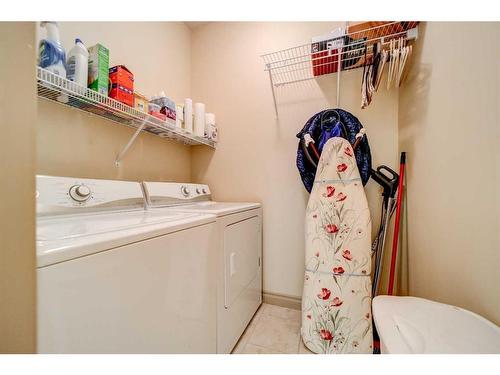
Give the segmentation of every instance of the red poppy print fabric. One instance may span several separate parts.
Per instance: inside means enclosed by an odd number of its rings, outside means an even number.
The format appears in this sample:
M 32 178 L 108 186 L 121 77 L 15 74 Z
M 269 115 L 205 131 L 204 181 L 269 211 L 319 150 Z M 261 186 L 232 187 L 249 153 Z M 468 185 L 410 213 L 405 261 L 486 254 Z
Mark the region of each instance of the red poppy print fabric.
M 308 203 L 306 211 L 305 242 L 305 272 L 302 302 L 302 322 L 301 333 L 304 344 L 313 352 L 330 354 L 353 353 L 372 353 L 371 286 L 371 220 L 365 193 L 360 178 L 352 148 L 344 138 L 332 138 L 324 145 L 316 174 L 316 179 Z
M 329 290 L 326 288 L 322 288 L 320 293 L 318 294 L 318 298 L 319 298 L 323 300 L 328 300 L 331 294 L 330 290 Z
M 338 225 L 332 224 L 328 224 L 326 227 L 326 231 L 331 234 L 337 233 L 339 229 L 337 226 Z
M 321 329 L 320 331 L 320 335 L 323 340 L 330 341 L 333 339 L 333 336 L 331 332 L 325 329 Z
M 327 197 L 331 197 L 333 196 L 335 192 L 335 188 L 332 186 L 327 186 L 326 191 L 326 195 Z
M 337 165 L 337 170 L 338 172 L 342 172 L 346 171 L 348 167 L 347 166 L 345 163 L 342 163 Z

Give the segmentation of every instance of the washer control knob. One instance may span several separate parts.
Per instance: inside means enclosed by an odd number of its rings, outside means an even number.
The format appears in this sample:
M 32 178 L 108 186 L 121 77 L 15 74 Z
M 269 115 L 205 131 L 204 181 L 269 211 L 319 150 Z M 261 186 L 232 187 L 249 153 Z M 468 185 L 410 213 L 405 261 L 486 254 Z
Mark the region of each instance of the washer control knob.
M 181 189 L 181 193 L 186 197 L 188 197 L 190 195 L 190 191 L 188 187 L 186 186 L 182 186 Z
M 196 188 L 196 192 L 197 194 L 201 194 L 200 188 Z
M 202 191 L 203 194 L 206 194 L 207 192 L 205 188 L 203 188 Z
M 84 202 L 88 200 L 91 196 L 91 192 L 90 188 L 84 185 L 75 185 L 70 188 L 69 193 L 70 197 L 74 200 L 78 202 Z

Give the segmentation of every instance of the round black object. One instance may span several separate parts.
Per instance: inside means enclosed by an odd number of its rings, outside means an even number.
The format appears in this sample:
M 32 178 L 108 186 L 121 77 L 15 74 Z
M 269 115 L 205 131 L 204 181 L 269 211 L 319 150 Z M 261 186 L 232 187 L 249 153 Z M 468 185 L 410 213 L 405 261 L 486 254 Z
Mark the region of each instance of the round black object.
M 308 158 L 307 151 L 303 145 L 304 134 L 308 134 L 314 139 L 316 147 L 321 151 L 322 147 L 322 143 L 325 139 L 334 136 L 340 136 L 346 139 L 352 144 L 354 144 L 356 135 L 363 127 L 359 120 L 352 114 L 341 109 L 327 109 L 316 114 L 308 120 L 303 128 L 297 135 L 300 140 L 297 152 L 297 158 L 296 163 L 302 180 L 307 191 L 311 192 L 314 181 L 316 171 L 316 167 Z M 370 177 L 371 165 L 371 154 L 367 137 L 365 134 L 355 151 L 355 156 L 363 185 L 367 183 Z

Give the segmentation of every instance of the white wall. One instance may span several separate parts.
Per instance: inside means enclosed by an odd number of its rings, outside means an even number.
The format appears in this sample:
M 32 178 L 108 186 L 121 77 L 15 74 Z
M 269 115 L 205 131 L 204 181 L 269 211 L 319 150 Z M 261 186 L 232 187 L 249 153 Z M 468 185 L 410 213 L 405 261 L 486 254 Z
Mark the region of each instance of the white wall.
M 195 29 L 192 36 L 192 95 L 195 100 L 205 102 L 209 111 L 215 113 L 220 131 L 220 143 L 216 151 L 200 148 L 192 151 L 192 181 L 210 184 L 218 200 L 258 201 L 263 203 L 264 233 L 264 290 L 269 293 L 298 297 L 302 294 L 304 259 L 304 213 L 308 195 L 301 182 L 295 163 L 298 140 L 295 136 L 309 117 L 321 110 L 335 106 L 335 77 L 330 76 L 323 79 L 289 86 L 279 92 L 279 120 L 275 119 L 270 83 L 259 55 L 308 42 L 312 36 L 326 33 L 341 24 L 312 22 L 308 23 L 212 23 Z M 378 94 L 368 109 L 360 110 L 361 70 L 342 74 L 341 107 L 355 114 L 367 129 L 374 165 L 385 164 L 395 168 L 398 160 L 397 118 L 398 114 L 398 93 L 396 89 Z M 380 190 L 373 182 L 369 182 L 367 190 L 374 226 L 378 226 L 380 207 Z
M 431 23 L 426 25 L 416 46 L 412 70 L 408 80 L 401 90 L 399 118 L 400 148 L 408 152 L 407 171 L 409 283 L 411 294 L 467 308 L 500 324 L 500 274 L 498 270 L 500 263 L 500 111 L 500 71 L 498 67 L 500 23 Z
M 96 178 L 136 180 L 189 181 L 191 174 L 190 148 L 187 146 L 142 132 L 118 168 L 114 165 L 115 158 L 134 133 L 134 129 L 43 100 L 39 100 L 37 143 L 37 173 L 42 174 Z M 150 97 L 162 90 L 174 100 L 181 101 L 190 95 L 191 32 L 183 22 L 61 22 L 60 27 L 61 40 L 68 53 L 74 44 L 74 40 L 77 36 L 89 47 L 99 42 L 110 50 L 110 66 L 121 64 L 126 65 L 135 75 L 134 89 Z M 39 29 L 39 38 L 45 34 Z

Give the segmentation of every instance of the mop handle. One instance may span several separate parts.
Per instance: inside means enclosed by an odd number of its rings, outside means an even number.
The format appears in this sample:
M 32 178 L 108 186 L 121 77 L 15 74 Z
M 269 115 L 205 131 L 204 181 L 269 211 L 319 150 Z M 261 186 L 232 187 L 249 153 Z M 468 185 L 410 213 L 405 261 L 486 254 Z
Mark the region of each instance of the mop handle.
M 395 223 L 393 241 L 391 262 L 390 269 L 389 283 L 388 290 L 388 295 L 393 295 L 394 280 L 397 255 L 398 247 L 399 231 L 400 221 L 401 205 L 403 196 L 403 185 L 405 165 L 406 153 L 402 151 L 401 156 L 399 179 L 398 190 L 397 202 Z

